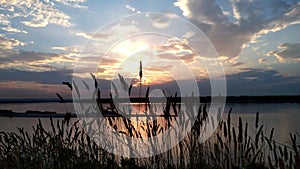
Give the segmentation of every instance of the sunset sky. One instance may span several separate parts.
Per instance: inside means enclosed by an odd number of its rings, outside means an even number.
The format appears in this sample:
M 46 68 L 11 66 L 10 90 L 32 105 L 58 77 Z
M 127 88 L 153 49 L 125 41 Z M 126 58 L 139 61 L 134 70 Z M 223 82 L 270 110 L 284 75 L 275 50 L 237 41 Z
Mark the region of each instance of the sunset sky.
M 146 12 L 162 12 L 169 16 L 177 15 L 198 27 L 210 40 L 218 53 L 226 74 L 228 95 L 300 95 L 300 2 L 296 0 L 189 0 L 168 1 L 154 0 L 149 1 L 135 0 L 90 1 L 82 0 L 51 0 L 39 1 L 21 0 L 7 1 L 0 1 L 0 99 L 13 98 L 50 98 L 55 97 L 55 93 L 63 93 L 67 96 L 71 96 L 66 87 L 60 84 L 64 81 L 71 81 L 73 71 L 75 66 L 82 63 L 95 64 L 101 54 L 110 47 L 108 42 L 123 38 L 126 33 L 135 33 L 146 27 L 143 21 L 132 21 L 131 24 L 112 27 L 103 32 L 99 32 L 100 28 L 124 16 Z M 205 90 L 209 89 L 209 79 L 203 66 L 195 63 L 196 57 L 208 57 L 206 56 L 198 56 L 183 42 L 193 36 L 193 32 L 187 32 L 184 25 L 171 25 L 172 20 L 165 20 L 161 18 L 149 17 L 152 26 L 164 32 L 179 32 L 182 41 L 178 41 L 169 37 L 160 37 L 149 35 L 141 37 L 137 36 L 124 40 L 112 48 L 103 58 L 95 74 L 103 84 L 112 79 L 117 72 L 125 76 L 138 78 L 139 60 L 143 60 L 144 78 L 144 84 L 156 86 L 172 87 L 172 80 L 176 79 L 185 80 L 186 75 L 179 64 L 188 65 L 195 74 L 198 84 Z M 162 69 L 166 73 L 160 73 Z M 83 70 L 87 72 L 94 72 L 87 70 Z

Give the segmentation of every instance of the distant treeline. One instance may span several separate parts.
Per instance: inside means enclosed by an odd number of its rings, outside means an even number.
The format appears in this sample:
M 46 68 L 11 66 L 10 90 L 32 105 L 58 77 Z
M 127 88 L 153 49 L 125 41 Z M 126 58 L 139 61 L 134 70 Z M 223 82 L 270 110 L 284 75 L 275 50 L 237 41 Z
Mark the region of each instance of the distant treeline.
M 292 96 L 227 96 L 226 99 L 226 103 L 300 103 L 300 95 L 296 95 Z M 51 102 L 55 103 L 59 102 L 59 100 L 55 98 L 51 99 L 47 99 L 43 98 L 44 99 L 0 99 L 0 104 L 19 103 L 47 103 Z M 148 100 L 147 98 L 130 98 L 130 102 L 135 103 L 143 102 L 147 102 Z M 211 102 L 211 96 L 204 96 L 199 99 L 201 103 L 207 103 Z M 174 98 L 168 97 L 168 99 L 171 99 L 176 102 L 179 102 L 185 99 L 190 99 L 186 97 L 178 97 Z M 99 100 L 96 101 L 103 103 L 108 103 L 112 102 L 111 98 L 103 98 Z M 149 100 L 152 102 L 160 102 L 166 99 L 163 98 L 154 98 Z M 122 102 L 128 102 L 128 99 L 118 98 L 117 98 L 112 101 Z M 72 99 L 65 99 L 65 103 L 69 103 L 73 101 Z M 220 98 L 224 99 L 224 97 L 220 96 L 214 96 L 215 99 Z M 90 100 L 80 100 L 84 102 Z
M 50 111 L 38 111 L 28 110 L 25 112 L 14 112 L 11 110 L 6 110 L 0 109 L 0 117 L 30 117 L 45 118 L 49 118 L 50 116 L 54 118 L 63 118 L 67 115 L 64 113 L 58 113 Z M 70 117 L 77 117 L 76 114 L 71 114 Z

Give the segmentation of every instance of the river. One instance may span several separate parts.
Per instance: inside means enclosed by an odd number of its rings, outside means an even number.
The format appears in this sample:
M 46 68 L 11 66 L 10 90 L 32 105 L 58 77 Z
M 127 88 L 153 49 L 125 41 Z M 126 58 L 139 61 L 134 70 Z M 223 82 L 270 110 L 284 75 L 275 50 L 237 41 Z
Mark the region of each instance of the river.
M 232 123 L 237 124 L 238 118 L 240 115 L 244 122 L 248 122 L 250 126 L 254 126 L 256 112 L 260 112 L 260 123 L 264 125 L 267 134 L 273 128 L 275 128 L 275 132 L 274 135 L 277 140 L 281 142 L 287 142 L 289 139 L 289 132 L 296 132 L 300 133 L 300 127 L 299 123 L 300 117 L 300 104 L 296 103 L 227 103 L 222 117 L 225 119 L 230 108 L 232 108 Z M 11 103 L 9 104 L 0 104 L 0 109 L 5 109 L 12 110 L 15 112 L 24 112 L 28 110 L 47 111 L 54 111 L 59 113 L 63 113 L 67 111 L 74 112 L 73 103 L 66 103 L 66 107 L 62 103 Z M 32 126 L 36 124 L 38 120 L 37 118 L 32 118 L 16 117 L 12 118 L 8 117 L 0 117 L 0 130 L 12 132 L 17 130 L 17 127 L 23 127 L 27 130 L 32 130 Z M 42 118 L 41 120 L 45 127 L 50 127 L 49 118 Z M 73 122 L 77 119 L 72 119 Z

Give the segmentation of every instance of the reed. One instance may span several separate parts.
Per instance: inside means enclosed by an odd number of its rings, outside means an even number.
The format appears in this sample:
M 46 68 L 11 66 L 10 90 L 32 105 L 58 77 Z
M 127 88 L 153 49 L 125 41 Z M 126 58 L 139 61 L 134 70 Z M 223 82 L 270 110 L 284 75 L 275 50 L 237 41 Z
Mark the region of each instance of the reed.
M 206 104 L 195 107 L 197 104 L 186 103 L 180 106 L 174 101 L 177 96 L 175 93 L 174 97 L 170 96 L 163 108 L 164 116 L 163 118 L 151 121 L 148 119 L 136 123 L 124 117 L 107 117 L 105 120 L 107 124 L 113 127 L 115 132 L 131 137 L 144 139 L 149 138 L 152 149 L 157 149 L 157 143 L 152 138 L 167 131 L 175 123 L 180 124 L 184 127 L 188 127 L 192 113 L 198 113 L 191 130 L 185 138 L 176 146 L 164 153 L 149 158 L 131 159 L 121 157 L 110 153 L 96 144 L 91 137 L 92 133 L 96 133 L 97 126 L 87 127 L 98 123 L 97 119 L 86 121 L 80 126 L 77 121 L 73 121 L 68 118 L 60 119 L 55 121 L 50 117 L 50 129 L 46 129 L 40 120 L 33 127 L 33 132 L 26 131 L 22 128 L 18 128 L 18 132 L 14 133 L 10 132 L 0 132 L 0 168 L 71 168 L 187 168 L 229 168 L 266 168 L 295 169 L 300 167 L 300 160 L 299 156 L 300 146 L 298 141 L 299 133 L 290 133 L 290 143 L 278 143 L 274 138 L 275 129 L 268 132 L 264 125 L 259 123 L 259 113 L 256 113 L 255 122 L 255 126 L 251 126 L 247 123 L 243 123 L 242 117 L 238 117 L 238 124 L 232 123 L 232 109 L 229 110 L 227 118 L 222 120 L 217 124 L 211 124 L 214 120 L 212 116 L 208 113 Z M 203 143 L 201 141 L 203 134 L 209 125 L 218 125 L 210 139 Z M 106 107 L 99 103 L 97 108 L 101 111 L 113 110 L 110 112 L 117 111 L 113 102 Z M 101 96 L 98 87 L 98 83 L 95 76 L 91 74 L 95 84 L 94 92 L 96 93 L 95 99 L 100 99 Z M 120 80 L 125 91 L 130 92 L 136 88 L 128 87 L 123 77 L 119 76 Z M 148 112 L 160 111 L 154 108 L 153 103 L 147 102 L 145 106 Z M 76 83 L 63 83 L 76 92 Z M 95 108 L 81 106 L 88 115 Z M 108 143 L 107 146 L 114 146 L 113 140 L 106 138 Z M 132 110 L 125 107 L 122 111 L 130 114 Z M 64 101 L 63 96 L 56 94 L 62 103 Z M 124 145 L 128 145 L 132 144 L 129 140 L 125 140 Z M 147 88 L 146 95 L 147 99 L 151 88 Z M 113 87 L 116 97 L 118 91 Z M 183 112 L 189 114 L 188 116 L 182 116 Z M 130 148 L 129 152 L 133 155 L 134 151 Z M 171 117 L 175 114 L 178 115 L 178 118 Z M 173 140 L 163 140 L 165 143 Z M 180 136 L 180 132 L 175 133 Z M 135 148 L 136 144 L 131 146 Z M 66 109 L 66 117 L 68 112 Z M 88 86 L 85 87 L 90 90 Z

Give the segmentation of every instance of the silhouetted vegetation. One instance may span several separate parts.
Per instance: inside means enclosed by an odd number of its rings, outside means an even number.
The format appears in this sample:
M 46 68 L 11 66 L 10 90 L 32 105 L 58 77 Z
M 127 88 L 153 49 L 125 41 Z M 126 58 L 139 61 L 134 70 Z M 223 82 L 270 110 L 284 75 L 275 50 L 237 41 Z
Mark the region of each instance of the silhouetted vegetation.
M 164 153 L 148 158 L 124 158 L 108 152 L 96 144 L 90 137 L 90 129 L 84 130 L 86 126 L 81 127 L 78 123 L 78 121 L 70 123 L 70 113 L 66 112 L 65 118 L 54 122 L 51 116 L 50 119 L 51 128 L 46 130 L 40 120 L 34 127 L 32 134 L 19 127 L 17 133 L 5 132 L 0 132 L 0 168 L 72 168 L 192 168 L 262 168 L 277 168 L 284 169 L 300 167 L 300 146 L 296 140 L 299 136 L 299 133 L 290 133 L 290 142 L 285 144 L 277 142 L 274 138 L 274 129 L 268 131 L 259 121 L 259 113 L 256 114 L 255 122 L 255 126 L 251 126 L 239 117 L 238 124 L 232 123 L 232 110 L 229 111 L 227 117 L 222 120 L 217 124 L 213 124 L 214 119 L 208 112 L 208 105 L 199 105 L 196 119 L 191 130 L 183 140 L 176 146 Z M 191 114 L 196 103 L 185 103 L 181 105 L 167 98 L 167 102 L 163 106 L 163 115 L 160 121 L 155 120 L 151 122 L 140 122 L 138 127 L 129 120 L 122 116 L 105 116 L 105 122 L 114 128 L 116 132 L 132 137 L 140 138 L 153 137 L 162 133 L 169 129 L 174 123 L 185 124 L 181 121 L 186 121 L 185 116 L 179 116 L 183 113 Z M 103 113 L 110 113 L 121 114 L 113 101 L 108 106 L 104 106 L 99 100 L 101 97 L 96 78 L 92 76 L 95 82 L 94 97 L 97 102 L 99 110 Z M 203 143 L 201 139 L 203 133 L 209 125 L 218 125 L 212 136 Z M 155 106 L 146 101 L 143 111 L 155 111 Z M 124 89 L 128 90 L 129 96 L 133 86 L 124 84 Z M 71 84 L 64 82 L 71 89 L 76 90 L 76 83 Z M 87 113 L 95 113 L 89 108 L 83 106 Z M 59 99 L 64 102 L 63 96 L 58 95 Z M 125 81 L 120 77 L 121 83 L 125 83 Z M 176 94 L 169 98 L 177 98 Z M 149 90 L 146 95 L 145 98 L 148 98 Z M 154 142 L 152 148 L 156 147 Z

